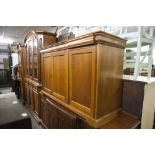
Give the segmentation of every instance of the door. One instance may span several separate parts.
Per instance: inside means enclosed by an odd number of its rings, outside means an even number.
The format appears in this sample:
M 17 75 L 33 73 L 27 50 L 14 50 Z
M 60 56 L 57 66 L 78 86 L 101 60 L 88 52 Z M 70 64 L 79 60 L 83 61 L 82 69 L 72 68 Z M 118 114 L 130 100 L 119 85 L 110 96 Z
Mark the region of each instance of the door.
M 57 106 L 53 103 L 51 101 L 47 100 L 49 108 L 49 128 L 52 129 L 57 129 L 58 127 L 58 111 Z
M 37 115 L 40 115 L 40 96 L 38 92 L 36 92 L 38 91 L 33 88 L 33 98 L 34 106 L 34 110 Z
M 49 111 L 48 104 L 46 101 L 42 100 L 41 101 L 41 118 L 44 125 L 48 128 L 49 128 L 49 113 L 50 115 Z
M 32 109 L 34 109 L 33 94 L 32 87 L 33 86 L 29 85 L 29 103 Z
M 51 54 L 52 53 L 46 53 L 48 54 L 43 54 L 42 57 L 42 78 L 43 90 L 44 90 L 49 93 L 51 93 L 52 76 L 52 62 L 53 58 Z
M 76 116 L 73 114 L 67 111 L 60 108 L 58 110 L 58 128 L 61 129 L 73 129 L 77 128 L 77 116 Z
M 44 90 L 45 90 L 55 97 L 62 101 L 66 103 L 68 102 L 68 52 L 65 50 L 63 51 L 51 52 L 53 53 L 43 55 L 43 60 L 42 64 L 43 72 L 42 81 Z
M 78 48 L 70 50 L 69 51 L 69 104 L 74 107 L 87 114 L 92 116 L 94 115 L 93 108 L 94 110 L 95 94 L 95 82 L 96 62 L 96 46 L 90 46 L 88 47 Z
M 26 95 L 26 103 L 29 104 L 30 104 L 30 99 L 29 90 L 29 86 L 27 82 L 25 83 Z

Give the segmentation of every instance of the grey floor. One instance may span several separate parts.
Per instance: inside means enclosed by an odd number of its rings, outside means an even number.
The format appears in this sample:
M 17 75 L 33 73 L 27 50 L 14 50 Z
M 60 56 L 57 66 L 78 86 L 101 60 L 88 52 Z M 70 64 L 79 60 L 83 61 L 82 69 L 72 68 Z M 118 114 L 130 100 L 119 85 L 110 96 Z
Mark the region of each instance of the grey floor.
M 26 106 L 23 105 L 21 100 L 17 99 L 17 98 L 14 92 L 11 92 L 11 88 L 6 88 L 2 89 L 1 87 L 0 91 L 4 93 L 2 94 L 0 94 L 0 103 L 9 102 L 13 104 L 15 103 L 16 104 L 20 104 L 24 107 L 23 108 L 24 113 L 27 113 L 31 118 L 32 125 L 32 129 L 42 129 L 41 125 L 38 124 L 32 115 L 28 110 L 26 107 Z
M 0 88 L 0 94 L 3 94 L 10 93 L 12 89 L 10 88 L 12 87 L 3 87 L 5 88 Z

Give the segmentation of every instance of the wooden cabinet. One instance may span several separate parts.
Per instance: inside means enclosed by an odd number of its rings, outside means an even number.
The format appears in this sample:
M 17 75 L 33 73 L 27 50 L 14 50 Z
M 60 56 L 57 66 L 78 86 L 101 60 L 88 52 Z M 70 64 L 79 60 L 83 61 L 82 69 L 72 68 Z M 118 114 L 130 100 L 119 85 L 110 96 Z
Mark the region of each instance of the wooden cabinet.
M 26 73 L 27 77 L 31 78 L 32 79 L 37 82 L 40 82 L 40 51 L 43 46 L 46 46 L 52 44 L 56 42 L 55 34 L 51 33 L 43 32 L 31 32 L 25 37 L 26 51 Z M 48 36 L 48 40 L 47 38 Z
M 123 64 L 123 57 L 126 41 L 120 38 L 110 34 L 101 31 L 97 31 L 89 34 L 84 35 L 68 41 L 54 45 L 49 48 L 41 50 L 42 63 L 41 72 L 43 73 L 41 82 L 43 86 L 42 94 L 49 94 L 52 100 L 53 100 L 59 105 L 63 106 L 73 112 L 85 119 L 91 126 L 97 128 L 118 116 L 118 114 L 121 108 L 122 88 Z
M 31 106 L 31 108 L 38 118 L 40 115 L 40 92 L 42 84 L 41 86 L 40 82 L 41 78 L 40 70 L 41 62 L 40 51 L 43 46 L 51 45 L 52 44 L 56 42 L 56 39 L 55 34 L 46 32 L 37 32 L 31 31 L 33 32 L 29 32 L 25 38 L 24 43 L 25 41 L 25 53 L 26 53 L 23 58 L 26 62 L 24 70 L 25 70 L 25 75 L 23 78 L 27 84 L 27 87 L 25 91 L 27 92 L 26 99 L 25 99 L 27 104 Z M 48 71 L 45 73 L 48 74 Z
M 74 114 L 70 112 L 68 112 L 57 105 L 50 99 L 46 97 L 42 97 L 41 102 L 41 116 L 43 125 L 47 128 L 54 129 L 71 129 L 78 128 L 78 117 Z
M 137 81 L 127 80 L 127 79 L 123 81 L 123 90 L 122 105 L 122 109 L 126 112 L 131 114 L 135 116 L 140 120 L 141 120 L 142 113 L 142 109 L 144 96 L 144 91 L 145 83 L 141 81 Z
M 155 96 L 153 92 L 155 92 L 155 78 L 148 78 L 144 76 L 138 76 L 136 80 L 132 77 L 134 76 L 126 75 L 124 75 L 123 80 L 123 90 L 122 105 L 122 109 L 126 112 L 137 117 L 141 122 L 141 128 L 144 129 L 149 129 L 153 128 L 154 117 L 155 113 L 155 104 L 154 99 L 155 101 Z

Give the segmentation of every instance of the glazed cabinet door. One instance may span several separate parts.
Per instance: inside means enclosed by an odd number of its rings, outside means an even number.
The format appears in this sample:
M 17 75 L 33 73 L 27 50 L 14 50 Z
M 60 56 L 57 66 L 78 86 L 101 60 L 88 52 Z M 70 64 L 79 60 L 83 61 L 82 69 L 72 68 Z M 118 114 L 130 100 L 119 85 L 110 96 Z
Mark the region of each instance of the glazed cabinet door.
M 84 113 L 92 116 L 94 115 L 94 111 L 95 93 L 95 82 L 96 62 L 96 47 L 95 45 L 93 46 L 83 47 L 81 48 L 77 48 L 69 50 L 69 104 L 74 107 L 78 109 Z

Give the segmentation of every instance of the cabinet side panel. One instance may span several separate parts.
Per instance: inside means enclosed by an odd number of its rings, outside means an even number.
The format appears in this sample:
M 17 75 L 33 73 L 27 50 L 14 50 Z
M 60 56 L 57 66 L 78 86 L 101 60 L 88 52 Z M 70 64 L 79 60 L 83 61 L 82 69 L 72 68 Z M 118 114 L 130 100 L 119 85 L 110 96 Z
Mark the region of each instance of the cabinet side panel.
M 96 112 L 96 118 L 99 118 L 120 108 L 121 106 L 122 90 L 122 86 L 123 66 L 123 57 L 124 49 L 122 49 L 106 45 L 97 44 L 97 78 L 96 105 L 97 103 Z

